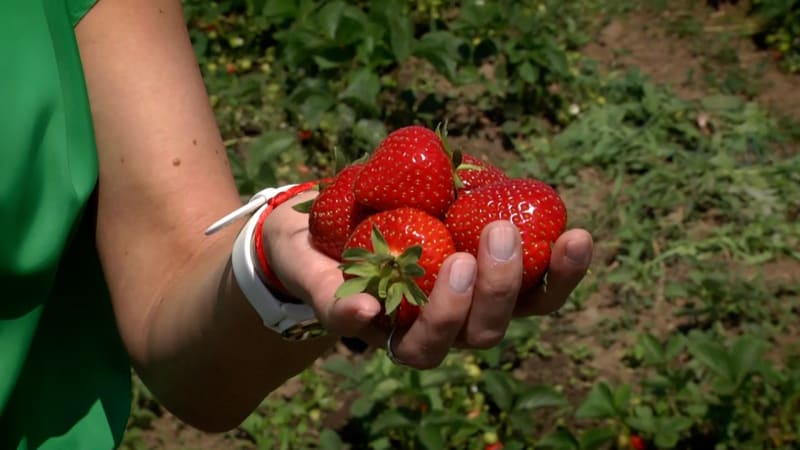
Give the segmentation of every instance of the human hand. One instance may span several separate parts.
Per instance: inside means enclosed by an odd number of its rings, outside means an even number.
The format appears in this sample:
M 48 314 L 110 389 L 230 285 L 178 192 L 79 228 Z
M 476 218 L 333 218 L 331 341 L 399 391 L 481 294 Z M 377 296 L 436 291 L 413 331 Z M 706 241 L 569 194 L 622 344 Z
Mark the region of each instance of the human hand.
M 499 221 L 488 224 L 483 231 L 477 258 L 467 253 L 458 252 L 447 258 L 441 268 L 436 284 L 418 318 L 408 330 L 397 330 L 391 341 L 393 355 L 405 365 L 421 369 L 437 367 L 452 348 L 490 348 L 501 341 L 513 317 L 547 314 L 560 308 L 585 274 L 591 259 L 592 239 L 588 231 L 577 229 L 566 231 L 554 244 L 546 283 L 521 294 L 519 288 L 522 272 L 522 252 L 519 232 L 509 221 Z M 310 199 L 313 194 L 304 193 L 277 208 L 264 223 L 264 237 L 271 268 L 290 293 L 312 305 L 319 319 L 332 334 L 357 337 L 374 346 L 384 346 L 387 342 L 387 332 L 374 325 L 373 320 L 382 312 L 379 302 L 369 294 L 358 294 L 336 300 L 334 293 L 343 280 L 339 262 L 324 255 L 310 245 L 307 216 L 292 210 L 291 205 Z

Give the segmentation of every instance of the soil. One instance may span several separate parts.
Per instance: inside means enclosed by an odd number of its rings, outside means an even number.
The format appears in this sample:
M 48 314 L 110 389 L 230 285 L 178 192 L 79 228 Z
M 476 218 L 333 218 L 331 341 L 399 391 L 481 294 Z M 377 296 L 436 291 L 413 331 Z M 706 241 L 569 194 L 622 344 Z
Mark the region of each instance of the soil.
M 800 122 L 800 93 L 797 89 L 800 76 L 785 73 L 779 69 L 771 53 L 758 48 L 750 37 L 752 27 L 747 18 L 748 2 L 721 3 L 717 9 L 706 6 L 701 2 L 689 1 L 677 8 L 664 11 L 643 10 L 637 11 L 624 18 L 616 18 L 606 23 L 597 34 L 593 42 L 586 46 L 584 54 L 601 62 L 607 70 L 621 70 L 635 67 L 655 81 L 670 86 L 680 97 L 694 99 L 714 93 L 715 88 L 706 81 L 710 78 L 725 78 L 716 69 L 724 64 L 716 64 L 722 57 L 727 68 L 732 64 L 740 68 L 750 83 L 747 95 L 779 114 Z M 682 32 L 690 36 L 680 37 L 681 24 L 692 30 Z
M 735 50 L 736 64 L 750 76 L 756 88 L 744 94 L 800 124 L 800 76 L 787 74 L 779 70 L 769 53 L 757 48 L 747 36 L 735 36 L 737 27 L 741 28 L 747 1 L 734 5 L 722 1 L 719 8 L 708 7 L 701 2 L 689 2 L 696 6 L 658 12 L 641 10 L 603 22 L 593 41 L 583 50 L 586 55 L 597 60 L 607 72 L 636 67 L 655 81 L 671 86 L 678 95 L 688 99 L 694 99 L 713 93 L 715 88 L 707 80 L 721 77 L 709 60 L 709 47 L 725 44 L 726 48 Z M 592 371 L 610 380 L 625 381 L 630 375 L 620 363 L 634 333 L 617 333 L 617 341 L 601 343 L 590 332 L 599 323 L 612 321 L 621 316 L 621 307 L 612 291 L 601 288 L 588 297 L 581 310 L 570 312 L 569 329 L 553 327 L 544 332 L 542 339 L 550 346 L 559 348 L 582 346 L 593 356 L 577 363 L 562 353 L 549 358 L 533 357 L 514 370 L 517 377 L 531 383 L 549 383 L 553 380 L 567 380 L 566 395 L 577 402 L 591 385 L 582 381 L 585 371 Z M 165 414 L 152 421 L 152 429 L 143 431 L 143 441 L 148 448 L 173 449 L 184 448 L 207 449 L 252 447 L 235 432 L 219 435 L 202 433 L 182 425 L 171 415 Z M 470 152 L 505 167 L 514 161 L 514 156 L 504 146 L 499 128 L 488 120 L 480 120 L 482 127 L 469 138 Z M 606 193 L 597 187 L 606 185 L 593 170 L 586 170 L 578 175 L 587 182 L 577 186 L 591 186 L 590 192 L 577 187 L 562 194 L 576 217 L 589 214 L 602 203 Z M 645 316 L 641 322 L 653 325 L 647 331 L 663 336 L 673 333 L 680 325 L 670 310 L 675 306 L 656 301 L 652 308 L 641 313 Z M 800 261 L 787 259 L 774 262 L 759 272 L 770 282 L 785 283 L 800 279 Z M 596 242 L 593 264 L 597 269 L 613 259 L 615 249 L 608 243 Z M 327 425 L 341 425 L 346 418 L 346 406 L 351 399 L 343 399 L 340 412 L 324 419 Z M 298 380 L 290 380 L 272 396 L 291 396 Z M 693 24 L 694 33 L 684 38 L 675 32 L 676 23 Z M 445 81 L 431 76 L 436 89 L 453 89 Z M 467 137 L 453 136 L 450 141 L 456 146 L 467 144 Z M 800 342 L 796 328 L 784 343 Z M 464 109 L 460 114 L 468 117 L 472 112 Z

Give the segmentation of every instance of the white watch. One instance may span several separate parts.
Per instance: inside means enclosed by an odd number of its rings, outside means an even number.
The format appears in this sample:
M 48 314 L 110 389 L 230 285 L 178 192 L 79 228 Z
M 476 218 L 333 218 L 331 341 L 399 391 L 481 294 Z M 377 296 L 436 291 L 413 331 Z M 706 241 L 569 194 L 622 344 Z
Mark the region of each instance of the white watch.
M 248 203 L 214 224 L 206 230 L 206 234 L 213 233 L 237 219 L 248 214 L 252 214 L 236 239 L 232 253 L 232 265 L 233 273 L 238 285 L 249 302 L 262 319 L 265 326 L 275 331 L 287 340 L 304 340 L 325 335 L 325 330 L 316 317 L 310 305 L 283 301 L 263 282 L 259 273 L 259 264 L 255 252 L 254 237 L 259 219 L 269 205 L 269 201 L 280 193 L 292 188 L 294 185 L 277 188 L 270 188 L 257 193 Z

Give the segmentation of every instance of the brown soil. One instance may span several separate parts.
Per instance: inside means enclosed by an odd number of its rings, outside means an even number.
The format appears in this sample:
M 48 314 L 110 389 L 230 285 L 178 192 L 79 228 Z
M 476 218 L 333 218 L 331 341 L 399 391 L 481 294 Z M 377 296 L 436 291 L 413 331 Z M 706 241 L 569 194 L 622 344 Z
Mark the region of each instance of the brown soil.
M 800 83 L 800 76 L 789 74 L 780 70 L 769 52 L 758 49 L 751 38 L 755 24 L 748 22 L 746 15 L 750 2 L 741 1 L 736 4 L 721 2 L 719 9 L 710 8 L 697 1 L 689 1 L 667 11 L 639 10 L 625 17 L 612 19 L 597 34 L 594 42 L 586 46 L 584 54 L 601 62 L 607 70 L 621 70 L 635 67 L 655 81 L 669 86 L 679 95 L 690 100 L 714 93 L 714 86 L 704 80 L 725 75 L 717 70 L 738 70 L 732 64 L 749 77 L 751 95 L 761 104 L 769 107 L 779 114 L 800 121 L 800 93 L 797 88 Z M 680 37 L 681 23 L 685 29 L 689 36 Z

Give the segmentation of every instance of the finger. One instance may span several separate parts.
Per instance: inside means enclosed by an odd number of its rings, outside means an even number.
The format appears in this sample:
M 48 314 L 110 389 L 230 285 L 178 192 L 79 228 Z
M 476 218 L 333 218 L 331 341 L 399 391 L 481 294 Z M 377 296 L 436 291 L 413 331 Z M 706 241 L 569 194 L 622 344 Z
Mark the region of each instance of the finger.
M 460 340 L 468 347 L 479 348 L 489 348 L 501 342 L 512 316 L 517 298 L 523 270 L 521 242 L 520 235 L 516 227 L 509 221 L 496 221 L 487 225 L 482 232 L 478 253 L 478 274 L 470 313 Z
M 337 299 L 335 294 L 344 279 L 338 262 L 313 248 L 309 240 L 307 215 L 293 210 L 291 206 L 314 197 L 316 192 L 306 192 L 298 195 L 276 208 L 266 220 L 264 230 L 271 269 L 281 281 L 288 292 L 312 306 L 318 319 L 331 333 L 348 336 L 354 336 L 360 333 L 380 311 L 380 305 L 373 297 L 363 294 Z
M 393 353 L 402 363 L 420 369 L 426 369 L 438 366 L 448 353 L 460 332 L 469 313 L 477 270 L 477 263 L 472 255 L 465 253 L 457 253 L 448 257 L 443 264 L 428 303 L 423 307 L 419 316 L 412 326 L 404 333 L 398 330 L 393 337 Z
M 587 272 L 592 258 L 593 244 L 592 237 L 586 230 L 574 229 L 566 232 L 560 236 L 554 245 L 550 264 L 545 282 L 533 289 L 526 297 L 518 302 L 515 315 L 541 315 L 548 314 L 560 308 Z

